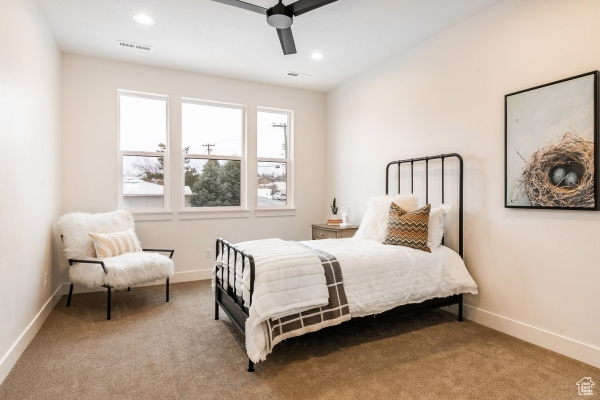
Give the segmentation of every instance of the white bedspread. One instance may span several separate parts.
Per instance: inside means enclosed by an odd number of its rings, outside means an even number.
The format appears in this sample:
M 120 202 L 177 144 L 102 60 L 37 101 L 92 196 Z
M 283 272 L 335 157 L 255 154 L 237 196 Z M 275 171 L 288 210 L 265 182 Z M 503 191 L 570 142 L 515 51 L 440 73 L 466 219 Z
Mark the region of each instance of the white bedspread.
M 255 264 L 255 274 L 253 298 L 245 328 L 246 336 L 246 347 L 249 358 L 255 362 L 265 359 L 268 352 L 266 327 L 261 323 L 268 319 L 280 317 L 327 305 L 329 297 L 324 270 L 320 260 L 311 250 L 294 242 L 284 241 L 280 239 L 268 239 L 238 243 L 235 245 L 253 256 Z M 247 305 L 250 280 L 249 268 L 246 264 L 243 276 L 243 284 L 244 301 Z M 242 264 L 238 258 L 236 275 L 240 277 Z M 221 259 L 217 264 L 221 265 Z
M 357 317 L 381 313 L 397 306 L 412 303 L 418 303 L 430 299 L 464 293 L 478 294 L 477 286 L 469 274 L 461 257 L 455 252 L 444 246 L 440 246 L 429 253 L 401 246 L 384 245 L 371 240 L 349 238 L 345 239 L 329 239 L 300 242 L 308 246 L 325 251 L 336 257 L 340 263 L 351 316 Z
M 437 297 L 441 298 L 462 293 L 477 294 L 477 286 L 469 274 L 461 257 L 451 249 L 441 246 L 429 253 L 401 246 L 385 245 L 371 240 L 350 238 L 317 240 L 300 242 L 306 246 L 324 251 L 336 257 L 340 264 L 351 317 L 358 317 L 380 313 L 401 305 L 420 302 Z M 265 359 L 268 353 L 266 324 L 261 323 L 268 319 L 293 314 L 328 304 L 328 292 L 323 268 L 319 259 L 311 250 L 297 244 L 279 239 L 266 239 L 235 244 L 253 255 L 256 267 L 254 293 L 249 317 L 246 323 L 246 347 L 249 358 L 255 362 Z M 250 274 L 246 264 L 243 276 L 244 304 L 248 304 Z M 241 261 L 237 262 L 236 274 L 239 282 L 241 275 Z M 237 287 L 237 294 L 243 288 Z

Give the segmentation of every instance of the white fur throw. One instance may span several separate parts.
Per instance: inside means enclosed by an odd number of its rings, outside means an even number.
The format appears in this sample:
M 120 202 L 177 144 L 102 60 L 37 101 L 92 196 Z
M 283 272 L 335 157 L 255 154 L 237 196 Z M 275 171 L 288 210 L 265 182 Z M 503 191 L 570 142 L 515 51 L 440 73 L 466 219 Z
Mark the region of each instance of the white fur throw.
M 68 259 L 83 259 L 96 258 L 96 251 L 90 233 L 110 233 L 134 229 L 134 220 L 132 214 L 125 210 L 118 210 L 113 212 L 90 214 L 92 213 L 74 212 L 61 216 L 58 221 L 58 226 L 63 236 L 64 250 Z
M 115 288 L 124 288 L 168 278 L 172 276 L 174 271 L 174 262 L 168 257 L 159 253 L 145 252 L 138 252 L 134 253 L 125 253 L 117 256 L 101 259 L 105 263 L 108 273 L 105 274 L 100 264 L 87 264 L 77 263 L 72 266 L 69 271 L 69 276 L 72 282 L 81 284 L 92 287 L 101 287 L 105 285 Z
M 367 209 L 360 225 L 354 237 L 361 239 L 368 239 L 383 243 L 386 237 L 390 206 L 392 202 L 396 203 L 399 207 L 408 212 L 416 210 L 418 203 L 416 196 L 410 195 L 396 195 L 394 196 L 384 195 L 370 198 L 367 204 Z
M 163 254 L 150 252 L 134 252 L 101 259 L 107 270 L 106 274 L 100 264 L 74 263 L 69 270 L 71 282 L 93 287 L 109 286 L 113 288 L 123 288 L 167 278 L 174 274 L 174 265 L 173 260 Z M 110 233 L 128 230 L 134 230 L 134 222 L 133 217 L 127 210 L 118 210 L 113 212 L 92 214 L 79 212 L 70 213 L 62 216 L 58 221 L 58 226 L 63 236 L 64 251 L 67 259 L 97 260 L 94 245 L 90 233 Z

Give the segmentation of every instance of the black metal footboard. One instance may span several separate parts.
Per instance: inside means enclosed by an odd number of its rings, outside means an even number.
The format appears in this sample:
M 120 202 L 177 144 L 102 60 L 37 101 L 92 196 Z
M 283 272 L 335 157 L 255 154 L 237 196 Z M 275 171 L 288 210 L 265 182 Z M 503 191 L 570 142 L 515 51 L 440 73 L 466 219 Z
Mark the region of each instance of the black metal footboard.
M 216 270 L 215 277 L 215 320 L 219 320 L 219 305 L 245 337 L 245 322 L 249 315 L 249 308 L 251 305 L 254 288 L 255 266 L 253 257 L 245 251 L 228 242 L 222 238 L 216 239 L 216 260 L 220 258 L 223 263 L 228 262 L 227 275 L 225 277 L 225 268 L 222 266 Z M 244 306 L 243 295 L 243 288 L 241 293 L 237 293 L 238 280 L 236 274 L 238 259 L 241 261 L 242 276 L 243 276 L 247 259 L 250 270 L 250 281 L 248 306 Z M 253 373 L 254 369 L 253 362 L 249 359 L 248 371 Z

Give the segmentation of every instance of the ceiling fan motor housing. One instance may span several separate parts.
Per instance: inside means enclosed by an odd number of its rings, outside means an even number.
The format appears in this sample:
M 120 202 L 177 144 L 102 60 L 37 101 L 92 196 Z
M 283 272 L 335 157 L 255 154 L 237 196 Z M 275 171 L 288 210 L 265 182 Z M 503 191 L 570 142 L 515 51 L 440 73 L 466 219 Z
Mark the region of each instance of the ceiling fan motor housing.
M 267 21 L 269 25 L 275 28 L 280 29 L 285 29 L 289 28 L 292 24 L 293 20 L 293 12 L 289 9 L 279 0 L 279 3 L 273 7 L 267 10 Z

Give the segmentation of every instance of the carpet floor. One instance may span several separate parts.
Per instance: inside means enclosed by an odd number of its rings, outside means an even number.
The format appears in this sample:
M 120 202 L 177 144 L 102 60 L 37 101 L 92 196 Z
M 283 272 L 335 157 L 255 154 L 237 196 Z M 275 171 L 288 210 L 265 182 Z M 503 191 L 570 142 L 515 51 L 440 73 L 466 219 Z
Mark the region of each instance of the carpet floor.
M 105 321 L 106 295 L 102 292 L 73 295 L 72 306 L 66 309 L 66 295 L 60 301 L 0 387 L 0 399 L 378 399 L 579 399 L 577 382 L 588 376 L 597 384 L 594 394 L 587 399 L 600 398 L 600 370 L 469 321 L 457 322 L 453 314 L 437 310 L 390 318 L 381 318 L 357 325 L 331 328 L 280 343 L 264 362 L 256 364 L 256 372 L 248 374 L 243 338 L 222 311 L 220 320 L 214 320 L 214 299 L 209 280 L 171 284 L 171 302 L 164 302 L 164 285 L 113 292 L 112 320 Z

